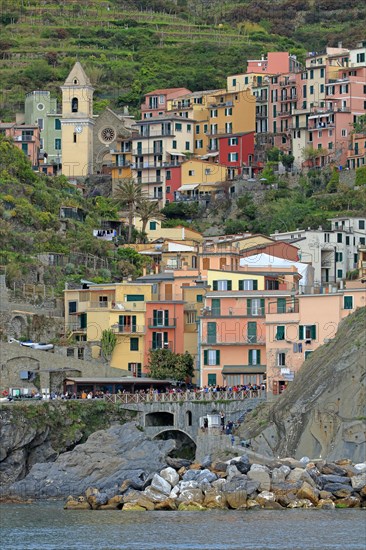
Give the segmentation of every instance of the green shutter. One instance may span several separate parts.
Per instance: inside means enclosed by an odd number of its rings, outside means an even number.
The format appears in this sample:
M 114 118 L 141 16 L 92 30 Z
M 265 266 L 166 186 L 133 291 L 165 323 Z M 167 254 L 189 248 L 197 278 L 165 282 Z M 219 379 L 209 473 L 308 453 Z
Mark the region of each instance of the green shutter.
M 257 350 L 257 365 L 260 365 L 261 363 L 261 351 L 259 350 Z
M 156 333 L 157 332 L 153 332 L 152 335 L 152 348 L 155 349 L 156 349 L 157 340 Z
M 157 324 L 157 310 L 153 310 L 153 326 L 155 326 L 156 328 Z
M 220 365 L 220 350 L 216 350 L 216 365 Z
M 251 299 L 247 299 L 247 315 L 251 315 L 251 305 L 252 301 Z
M 218 281 L 213 281 L 213 290 L 216 291 L 218 290 Z
M 165 310 L 164 313 L 164 326 L 168 327 L 169 325 L 169 310 Z
M 260 300 L 261 314 L 264 315 L 265 311 L 265 300 L 263 299 Z
M 136 332 L 136 315 L 133 315 L 132 318 L 132 324 L 131 328 L 132 332 Z
M 305 326 L 301 325 L 299 327 L 299 340 L 304 340 L 304 327 Z
M 244 282 L 243 280 L 239 280 L 238 289 L 239 291 L 244 290 Z
M 251 365 L 253 360 L 253 350 L 249 350 L 248 359 L 249 365 Z
M 168 344 L 168 332 L 164 332 L 163 335 L 163 342 L 166 344 Z
M 119 321 L 118 323 L 119 327 L 123 327 L 124 323 L 124 316 L 122 315 L 119 316 Z M 121 330 L 120 328 L 119 330 Z
M 202 303 L 203 301 L 203 295 L 198 295 L 197 294 L 196 299 L 198 303 Z
M 253 290 L 258 290 L 258 280 L 253 280 Z
M 312 325 L 311 328 L 311 338 L 312 340 L 316 340 L 316 325 Z
M 86 329 L 87 327 L 87 315 L 86 313 L 82 313 L 80 316 L 80 328 L 82 329 Z
M 213 344 L 216 343 L 216 322 L 208 322 L 207 325 L 207 341 L 209 344 Z
M 213 315 L 220 315 L 221 309 L 221 303 L 220 299 L 214 298 L 212 300 L 211 307 L 212 305 L 211 310 Z
M 208 385 L 211 386 L 216 386 L 216 374 L 212 373 L 210 374 L 208 374 Z
M 247 327 L 247 333 L 248 339 L 251 343 L 255 343 L 257 340 L 257 323 L 255 322 L 248 322 Z
M 285 327 L 283 326 L 277 326 L 276 336 L 276 340 L 284 340 L 285 336 Z
M 208 365 L 208 350 L 204 350 L 204 365 Z
M 135 295 L 131 294 L 126 296 L 126 300 L 127 302 L 131 302 L 144 301 L 145 299 L 144 295 Z
M 351 296 L 344 296 L 344 309 L 353 309 L 353 297 Z
M 284 298 L 278 298 L 277 301 L 277 313 L 285 313 L 286 311 L 286 299 Z
M 227 282 L 227 290 L 230 291 L 232 290 L 232 281 L 230 280 L 228 281 Z

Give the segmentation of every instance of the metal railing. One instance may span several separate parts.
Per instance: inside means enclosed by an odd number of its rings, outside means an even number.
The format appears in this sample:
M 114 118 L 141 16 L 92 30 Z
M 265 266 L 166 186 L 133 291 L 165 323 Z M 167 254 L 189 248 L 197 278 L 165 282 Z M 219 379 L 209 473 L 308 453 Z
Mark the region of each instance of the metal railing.
M 111 330 L 113 333 L 118 334 L 144 334 L 145 332 L 145 326 L 141 325 L 112 325 Z
M 151 328 L 175 328 L 176 326 L 176 318 L 170 318 L 166 320 L 165 319 L 161 321 L 161 322 L 154 318 L 152 320 L 151 317 L 148 321 L 148 327 Z
M 104 400 L 113 403 L 135 404 L 146 403 L 153 403 L 158 402 L 162 403 L 183 402 L 207 402 L 214 401 L 218 402 L 223 401 L 243 401 L 247 399 L 258 398 L 265 398 L 266 394 L 265 390 L 257 389 L 259 390 L 225 391 L 207 391 L 195 391 L 164 393 L 126 393 L 107 395 L 104 396 Z
M 174 344 L 171 341 L 159 343 L 153 343 L 151 340 L 149 343 L 149 349 L 154 351 L 158 349 L 167 349 L 173 351 Z

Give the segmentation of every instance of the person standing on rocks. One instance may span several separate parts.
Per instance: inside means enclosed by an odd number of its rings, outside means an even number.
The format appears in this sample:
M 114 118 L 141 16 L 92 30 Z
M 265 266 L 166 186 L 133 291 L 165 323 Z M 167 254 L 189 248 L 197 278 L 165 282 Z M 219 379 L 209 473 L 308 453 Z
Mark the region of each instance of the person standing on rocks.
M 220 412 L 221 426 L 223 432 L 225 428 L 225 414 L 223 410 Z

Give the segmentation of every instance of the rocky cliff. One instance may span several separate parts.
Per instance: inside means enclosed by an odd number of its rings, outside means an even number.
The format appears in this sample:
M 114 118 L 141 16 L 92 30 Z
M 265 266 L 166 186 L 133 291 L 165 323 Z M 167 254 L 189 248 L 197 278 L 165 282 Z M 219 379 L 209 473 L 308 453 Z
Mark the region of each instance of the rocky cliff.
M 330 459 L 349 458 L 357 462 L 365 461 L 366 452 L 366 415 L 365 411 L 366 393 L 366 308 L 361 308 L 342 322 L 335 339 L 321 347 L 309 357 L 300 370 L 294 381 L 273 406 L 265 405 L 250 414 L 240 430 L 241 437 L 251 440 L 253 450 L 272 456 L 293 456 L 299 458 L 303 456 L 314 458 L 320 457 Z
M 124 423 L 134 417 L 136 413 L 132 411 L 127 411 L 108 403 L 103 402 L 51 401 L 53 402 L 17 403 L 2 404 L 0 408 L 0 487 L 4 490 L 11 484 L 24 478 L 36 463 L 46 463 L 47 468 L 60 454 L 72 449 L 79 443 L 83 443 L 94 431 L 109 427 L 114 422 Z

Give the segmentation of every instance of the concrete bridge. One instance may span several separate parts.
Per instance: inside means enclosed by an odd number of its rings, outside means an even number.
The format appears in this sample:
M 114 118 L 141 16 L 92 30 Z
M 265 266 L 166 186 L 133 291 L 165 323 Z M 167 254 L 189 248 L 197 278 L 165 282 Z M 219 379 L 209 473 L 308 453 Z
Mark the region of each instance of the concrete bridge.
M 138 412 L 137 421 L 146 434 L 155 439 L 176 439 L 178 450 L 182 447 L 189 448 L 195 453 L 198 437 L 202 432 L 202 418 L 223 411 L 225 415 L 225 422 L 231 420 L 235 423 L 266 400 L 266 395 L 264 391 L 250 392 L 213 392 L 196 394 L 191 392 L 180 394 L 125 394 L 109 396 L 108 400 L 119 403 L 128 410 L 134 410 Z M 208 428 L 208 434 L 217 430 Z

